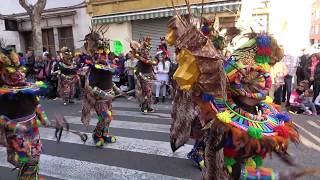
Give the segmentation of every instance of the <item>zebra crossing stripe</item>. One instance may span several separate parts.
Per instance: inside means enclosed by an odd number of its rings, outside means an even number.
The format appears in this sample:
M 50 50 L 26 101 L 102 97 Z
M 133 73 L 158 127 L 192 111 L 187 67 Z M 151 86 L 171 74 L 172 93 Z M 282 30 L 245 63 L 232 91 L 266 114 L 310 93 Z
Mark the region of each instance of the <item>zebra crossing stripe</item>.
M 301 135 L 300 134 L 300 138 L 302 143 L 303 144 L 308 147 L 317 151 L 320 152 L 320 146 L 319 146 L 312 142 L 308 139 Z
M 170 146 L 170 142 L 156 141 L 143 139 L 139 139 L 126 137 L 117 137 L 117 142 L 108 144 L 103 147 L 109 149 L 107 148 L 126 151 L 143 153 L 147 154 L 179 158 L 183 159 L 187 159 L 187 153 L 191 150 L 193 146 L 189 145 L 185 145 L 173 153 Z M 64 132 L 60 142 L 63 142 L 77 144 L 84 144 L 77 135 L 70 133 Z M 40 133 L 41 139 L 53 141 L 57 141 L 54 135 L 55 130 L 50 128 L 40 128 Z M 90 133 L 86 133 L 88 136 L 88 140 L 85 145 L 94 146 L 94 143 L 91 137 L 93 135 Z
M 295 125 L 300 129 L 298 130 L 303 130 L 304 132 L 310 136 L 319 143 L 320 143 L 320 138 L 316 136 L 303 127 L 295 123 Z
M 135 130 L 145 131 L 156 132 L 165 133 L 169 133 L 170 129 L 170 125 L 161 124 L 145 123 L 136 122 L 128 121 L 121 121 L 113 120 L 110 126 L 113 128 L 117 128 Z M 66 119 L 69 123 L 74 124 L 82 124 L 80 117 L 76 116 L 65 116 Z M 92 118 L 89 124 L 94 126 L 97 124 L 98 120 L 97 118 Z
M 142 114 L 141 112 L 133 111 L 114 110 L 113 111 L 113 115 L 123 116 L 134 117 L 144 118 L 159 119 L 171 119 L 171 115 L 166 113 L 154 113 Z M 81 114 L 81 111 L 77 111 L 80 112 Z
M 319 126 L 316 122 L 309 120 L 308 119 L 307 123 L 316 128 L 320 129 L 320 124 Z
M 184 180 L 181 178 L 179 178 L 160 174 L 152 173 L 119 167 L 95 163 L 73 159 L 59 157 L 50 155 L 42 154 L 40 158 L 40 174 L 51 177 L 69 180 L 104 180 L 108 179 L 117 180 L 134 180 L 143 179 L 150 180 L 148 179 L 165 180 Z M 13 166 L 6 161 L 6 152 L 4 147 L 0 147 L 0 166 L 3 167 L 13 168 Z

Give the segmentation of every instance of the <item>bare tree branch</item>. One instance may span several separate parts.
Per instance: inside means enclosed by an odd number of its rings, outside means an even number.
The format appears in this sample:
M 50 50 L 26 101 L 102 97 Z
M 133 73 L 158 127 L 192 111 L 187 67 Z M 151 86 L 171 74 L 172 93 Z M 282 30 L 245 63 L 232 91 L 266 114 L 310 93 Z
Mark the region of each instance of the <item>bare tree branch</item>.
M 38 0 L 36 4 L 35 3 L 36 8 L 40 8 L 38 9 L 41 13 L 43 11 L 46 5 L 47 1 L 48 0 Z
M 37 0 L 37 2 L 33 5 L 29 3 L 28 4 L 28 0 L 19 0 L 19 4 L 26 10 L 30 18 L 31 22 L 32 30 L 32 34 L 34 45 L 34 51 L 36 55 L 41 55 L 42 53 L 42 49 L 43 45 L 42 40 L 41 21 L 41 15 L 46 5 L 47 1 L 48 0 Z
M 32 14 L 33 9 L 32 5 L 29 4 L 27 0 L 19 0 L 19 4 L 26 10 L 29 15 Z

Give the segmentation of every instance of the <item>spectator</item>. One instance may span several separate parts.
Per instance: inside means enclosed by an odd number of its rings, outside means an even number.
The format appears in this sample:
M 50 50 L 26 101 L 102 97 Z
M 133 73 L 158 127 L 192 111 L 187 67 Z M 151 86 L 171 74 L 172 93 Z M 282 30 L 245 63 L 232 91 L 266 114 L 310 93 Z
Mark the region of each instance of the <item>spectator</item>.
M 312 89 L 307 89 L 309 90 L 305 90 L 304 93 L 299 96 L 300 99 L 302 103 L 301 102 L 300 107 L 304 110 L 304 114 L 311 115 L 317 115 L 317 113 L 315 105 L 313 102 L 313 100 L 314 94 Z M 313 111 L 311 111 L 307 108 L 309 108 Z
M 131 52 L 129 54 L 128 52 L 128 57 L 127 62 L 126 60 L 124 67 L 125 65 L 125 70 L 128 76 L 128 81 L 129 87 L 128 89 L 129 91 L 135 89 L 135 83 L 134 70 L 136 66 L 138 61 Z M 133 94 L 134 96 L 134 93 Z
M 58 95 L 57 93 L 58 79 L 56 75 L 57 74 L 53 74 L 54 71 L 57 66 L 57 61 L 54 57 L 53 59 L 50 54 L 47 54 L 48 62 L 45 69 L 45 73 L 48 81 L 51 87 L 50 86 L 50 91 L 48 95 L 48 98 L 53 99 L 57 97 Z
M 299 59 L 299 62 L 296 73 L 297 79 L 297 83 L 301 82 L 303 80 L 308 79 L 305 77 L 304 70 L 306 65 L 309 59 L 308 58 L 307 54 L 305 54 L 305 49 L 302 50 L 302 55 Z
M 166 92 L 166 84 L 167 86 L 169 82 L 169 78 L 170 62 L 165 58 L 164 58 L 162 53 L 161 53 L 156 56 L 156 57 L 158 61 L 158 64 L 156 65 L 154 69 L 156 76 L 157 82 L 155 83 L 156 85 L 156 97 L 155 104 L 159 102 L 159 98 L 161 89 L 162 89 L 162 102 L 166 101 L 165 100 Z
M 46 60 L 44 60 L 43 61 L 42 56 L 37 56 L 35 60 L 34 69 L 34 71 L 36 76 L 36 80 L 39 81 L 44 81 L 46 79 L 45 70 L 46 64 Z
M 290 97 L 289 101 L 290 105 L 290 109 L 292 110 L 297 108 L 297 106 L 300 110 L 301 98 L 300 100 L 300 95 L 302 95 L 303 94 L 305 90 L 309 89 L 309 81 L 305 80 L 304 80 L 300 82 L 299 83 L 295 90 L 292 91 Z
M 285 85 L 283 86 L 283 90 L 282 101 L 287 103 L 286 104 L 288 107 L 289 105 L 289 101 L 291 93 L 293 80 L 293 77 L 296 73 L 297 68 L 299 59 L 291 55 L 285 55 L 283 59 L 282 60 L 286 65 L 288 69 L 288 73 L 285 77 L 284 79 L 285 81 Z
M 283 61 L 279 61 L 281 62 L 277 62 L 275 65 L 271 67 L 270 72 L 272 80 L 272 86 L 269 93 L 269 96 L 273 98 L 275 104 L 281 105 L 282 91 L 282 87 L 285 83 L 284 79 L 288 72 L 287 66 L 285 65 Z
M 20 52 L 18 53 L 19 57 L 20 65 L 23 66 L 27 65 L 26 64 L 26 60 L 23 54 L 23 53 Z
M 314 100 L 315 100 L 317 95 L 319 94 L 320 88 L 320 58 L 318 54 L 315 54 L 311 55 L 311 60 L 310 60 L 307 62 L 305 67 L 304 70 L 305 77 L 309 80 L 310 83 L 313 87 L 314 95 L 315 93 Z
M 48 54 L 49 54 L 48 50 L 44 47 L 43 48 L 43 57 L 47 55 Z
M 29 50 L 26 55 L 26 65 L 27 69 L 26 76 L 29 81 L 31 80 L 31 82 L 34 78 L 35 73 L 34 71 L 35 57 L 33 53 L 34 52 Z

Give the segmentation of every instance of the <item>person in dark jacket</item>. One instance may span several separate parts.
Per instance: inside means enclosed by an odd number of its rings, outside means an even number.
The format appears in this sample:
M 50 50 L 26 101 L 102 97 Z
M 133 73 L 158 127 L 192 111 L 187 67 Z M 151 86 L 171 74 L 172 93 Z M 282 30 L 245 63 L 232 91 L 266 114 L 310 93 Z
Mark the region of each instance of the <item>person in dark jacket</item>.
M 302 82 L 300 81 L 306 80 L 306 78 L 304 74 L 304 69 L 308 61 L 310 60 L 307 54 L 305 54 L 305 50 L 304 49 L 302 50 L 303 54 L 300 58 L 300 59 L 297 69 L 296 73 L 297 79 L 297 83 Z
M 314 96 L 313 100 L 315 100 L 316 96 L 319 94 L 320 90 L 320 56 L 317 54 L 313 54 L 312 56 L 311 54 L 310 60 L 308 60 L 304 69 L 304 76 L 308 81 L 309 79 L 310 85 L 313 85 L 313 88 L 315 96 Z

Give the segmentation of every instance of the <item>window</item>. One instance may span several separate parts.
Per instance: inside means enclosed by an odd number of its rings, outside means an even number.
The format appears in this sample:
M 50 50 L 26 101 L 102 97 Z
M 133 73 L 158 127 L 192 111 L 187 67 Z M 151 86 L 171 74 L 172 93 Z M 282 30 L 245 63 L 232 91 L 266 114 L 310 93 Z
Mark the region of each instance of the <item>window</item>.
M 43 47 L 45 47 L 49 53 L 55 55 L 56 53 L 54 39 L 53 29 L 43 29 L 42 32 L 42 37 Z
M 17 21 L 13 20 L 5 20 L 5 30 L 10 31 L 18 31 L 18 26 Z
M 73 36 L 72 27 L 61 27 L 63 28 L 58 28 L 59 43 L 59 47 L 60 49 L 65 46 L 69 48 L 73 51 L 74 49 L 74 45 Z

